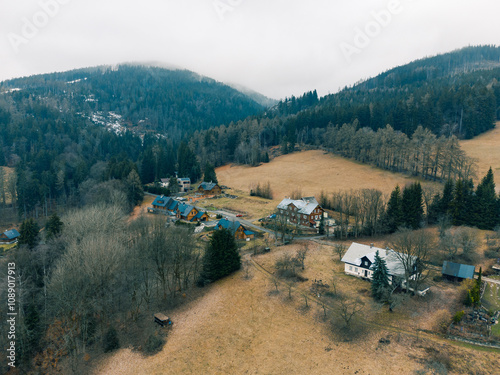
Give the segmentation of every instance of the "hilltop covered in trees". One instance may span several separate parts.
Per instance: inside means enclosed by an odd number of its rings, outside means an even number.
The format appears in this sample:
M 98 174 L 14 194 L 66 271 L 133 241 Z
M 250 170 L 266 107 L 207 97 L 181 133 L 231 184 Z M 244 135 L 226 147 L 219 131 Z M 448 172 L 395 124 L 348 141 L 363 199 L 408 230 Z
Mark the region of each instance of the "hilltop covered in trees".
M 150 183 L 175 174 L 198 181 L 207 162 L 216 167 L 231 162 L 252 165 L 270 161 L 271 147 L 279 146 L 282 153 L 292 152 L 297 144 L 307 147 L 320 148 L 382 168 L 435 180 L 460 179 L 467 180 L 474 176 L 474 164 L 459 148 L 458 139 L 471 137 L 492 128 L 495 120 L 500 118 L 500 47 L 471 47 L 398 67 L 338 93 L 321 98 L 313 91 L 283 100 L 259 115 L 262 107 L 244 95 L 229 87 L 187 71 L 173 71 L 157 68 L 122 65 L 117 68 L 101 67 L 3 81 L 0 88 L 0 164 L 16 168 L 16 184 L 11 184 L 11 194 L 18 196 L 16 209 L 24 216 L 49 215 L 54 204 L 76 206 L 99 199 L 111 184 L 120 185 L 127 202 L 134 205 L 138 185 Z M 119 128 L 107 129 L 97 124 L 109 121 L 111 115 Z
M 414 172 L 416 167 L 408 150 L 411 143 L 431 142 L 431 148 L 439 153 L 448 147 L 450 153 L 457 152 L 456 139 L 470 138 L 493 128 L 495 121 L 500 119 L 500 48 L 489 46 L 467 48 L 431 58 L 420 60 L 391 70 L 371 79 L 317 100 L 316 92 L 307 93 L 298 98 L 293 97 L 282 101 L 262 116 L 249 118 L 239 122 L 197 133 L 190 143 L 216 165 L 232 162 L 255 165 L 262 161 L 266 152 L 270 147 L 279 145 L 284 153 L 291 152 L 296 144 L 325 147 L 349 157 L 355 155 L 358 160 L 384 166 L 391 169 Z M 437 169 L 424 166 L 418 173 L 426 177 L 437 178 L 440 173 Z M 383 149 L 386 160 L 374 160 L 367 155 L 379 152 L 379 148 Z M 332 138 L 332 133 L 345 127 L 344 138 Z M 420 155 L 424 159 L 418 159 L 417 164 L 430 161 L 425 155 Z M 389 160 L 395 149 L 402 156 L 396 155 L 396 160 Z M 457 165 L 462 164 L 462 155 L 459 151 Z M 466 166 L 464 172 L 456 172 L 467 177 L 468 171 Z M 446 178 L 451 173 L 448 168 L 442 177 Z M 386 135 L 390 138 L 382 140 Z

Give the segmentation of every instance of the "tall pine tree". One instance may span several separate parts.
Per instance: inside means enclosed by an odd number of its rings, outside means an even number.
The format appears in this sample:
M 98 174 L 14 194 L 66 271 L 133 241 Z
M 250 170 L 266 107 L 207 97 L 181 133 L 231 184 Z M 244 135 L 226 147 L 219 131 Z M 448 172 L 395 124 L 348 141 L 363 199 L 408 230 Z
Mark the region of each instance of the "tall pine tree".
M 371 286 L 372 294 L 375 299 L 379 301 L 383 299 L 389 287 L 389 275 L 386 263 L 384 259 L 380 257 L 378 249 L 377 250 L 372 268 L 373 268 L 372 282 Z
M 204 257 L 202 277 L 206 280 L 214 281 L 222 278 L 240 269 L 241 265 L 241 259 L 235 239 L 234 235 L 228 230 L 223 228 L 213 232 L 212 236 Z
M 385 225 L 389 233 L 393 233 L 403 224 L 403 220 L 402 199 L 400 190 L 399 186 L 395 186 L 397 187 L 391 192 L 391 195 L 387 205 L 387 209 L 385 215 Z
M 415 182 L 408 186 L 403 190 L 402 202 L 403 224 L 407 227 L 413 229 L 418 229 L 421 225 L 423 218 L 423 201 L 422 190 L 421 186 L 419 182 Z
M 486 175 L 478 186 L 476 192 L 476 204 L 474 205 L 475 211 L 475 225 L 481 229 L 493 229 L 498 224 L 497 197 L 495 191 L 495 186 L 493 174 L 491 167 L 490 168 Z

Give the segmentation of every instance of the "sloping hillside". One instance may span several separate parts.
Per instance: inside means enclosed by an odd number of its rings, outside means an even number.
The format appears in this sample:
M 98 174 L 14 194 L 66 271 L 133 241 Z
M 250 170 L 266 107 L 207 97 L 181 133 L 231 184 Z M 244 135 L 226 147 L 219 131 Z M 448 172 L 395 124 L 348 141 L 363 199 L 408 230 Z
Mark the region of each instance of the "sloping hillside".
M 319 196 L 322 190 L 328 193 L 353 189 L 379 189 L 385 194 L 389 195 L 396 185 L 403 186 L 415 180 L 404 175 L 390 172 L 358 163 L 330 154 L 326 154 L 322 151 L 314 150 L 310 151 L 300 152 L 277 157 L 270 162 L 256 167 L 227 165 L 216 169 L 219 182 L 232 188 L 248 192 L 253 184 L 270 182 L 274 198 L 277 202 L 299 189 L 305 196 Z M 436 183 L 423 182 L 424 186 L 436 186 Z
M 478 170 L 477 177 L 480 179 L 485 176 L 489 168 L 491 167 L 495 178 L 497 192 L 500 191 L 500 122 L 497 122 L 496 127 L 493 129 L 471 140 L 465 140 L 461 142 L 462 149 L 471 157 L 475 158 L 477 161 Z

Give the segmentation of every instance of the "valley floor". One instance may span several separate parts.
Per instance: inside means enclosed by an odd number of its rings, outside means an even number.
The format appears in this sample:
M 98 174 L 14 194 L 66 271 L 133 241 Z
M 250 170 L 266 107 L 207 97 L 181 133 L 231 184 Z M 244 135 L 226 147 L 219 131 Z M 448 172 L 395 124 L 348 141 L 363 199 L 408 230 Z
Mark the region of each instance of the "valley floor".
M 174 322 L 174 326 L 162 351 L 155 356 L 145 357 L 128 349 L 122 349 L 101 360 L 95 369 L 95 374 L 291 374 L 411 374 L 418 370 L 428 369 L 434 362 L 441 366 L 449 365 L 451 370 L 460 368 L 460 373 L 494 374 L 500 365 L 499 353 L 474 350 L 415 334 L 417 327 L 430 329 L 435 319 L 425 307 L 431 304 L 424 301 L 421 308 L 396 311 L 389 323 L 402 331 L 369 328 L 357 339 L 351 342 L 344 342 L 331 332 L 331 322 L 323 320 L 323 309 L 311 298 L 306 309 L 301 293 L 307 292 L 313 277 L 321 277 L 327 282 L 333 268 L 340 288 L 349 293 L 357 293 L 366 301 L 371 300 L 366 295 L 367 282 L 343 275 L 341 263 L 332 261 L 331 247 L 310 243 L 310 255 L 306 261 L 305 274 L 310 280 L 296 285 L 290 301 L 285 284 L 280 284 L 278 293 L 266 272 L 248 262 L 249 258 L 244 261 L 245 269 L 210 286 L 204 296 L 178 310 L 167 312 Z M 271 250 L 269 254 L 257 256 L 255 260 L 269 270 L 277 257 L 284 252 L 295 253 L 297 244 Z M 385 320 L 388 315 L 385 307 L 378 307 L 366 302 L 365 316 L 378 309 L 376 320 Z M 444 296 L 454 292 L 446 286 L 434 296 L 446 303 Z M 390 343 L 379 343 L 380 338 L 388 339 Z

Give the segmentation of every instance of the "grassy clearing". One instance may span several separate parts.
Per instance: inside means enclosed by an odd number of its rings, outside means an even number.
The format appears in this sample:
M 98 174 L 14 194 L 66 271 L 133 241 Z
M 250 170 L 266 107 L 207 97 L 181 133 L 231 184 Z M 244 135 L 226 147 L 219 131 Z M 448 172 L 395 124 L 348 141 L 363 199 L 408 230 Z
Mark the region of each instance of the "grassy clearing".
M 467 155 L 476 159 L 478 167 L 476 183 L 485 176 L 489 168 L 492 168 L 497 187 L 497 191 L 500 191 L 500 122 L 497 122 L 497 127 L 470 140 L 465 140 L 460 142 L 462 148 L 467 154 Z
M 313 150 L 280 156 L 274 159 L 269 163 L 256 167 L 226 165 L 216 170 L 218 178 L 222 184 L 244 192 L 248 195 L 252 185 L 269 181 L 273 192 L 274 201 L 280 201 L 286 196 L 290 196 L 295 190 L 300 190 L 304 196 L 314 196 L 319 197 L 321 191 L 330 192 L 342 190 L 369 188 L 378 189 L 388 196 L 396 185 L 403 186 L 416 180 L 415 178 L 383 170 L 355 162 L 318 150 Z M 435 183 L 422 182 L 424 186 L 441 186 Z
M 343 274 L 343 266 L 334 257 L 331 247 L 308 242 L 309 250 L 303 275 L 308 281 L 294 283 L 291 300 L 285 283 L 278 284 L 278 292 L 268 273 L 253 267 L 241 271 L 208 287 L 204 296 L 177 310 L 165 311 L 175 323 L 164 349 L 156 355 L 146 358 L 128 349 L 121 349 L 115 353 L 103 356 L 96 369 L 95 374 L 135 374 L 139 368 L 142 374 L 242 374 L 246 373 L 279 374 L 323 374 L 327 373 L 350 374 L 411 374 L 425 369 L 428 363 L 434 366 L 446 365 L 452 373 L 469 373 L 480 367 L 483 374 L 494 374 L 498 367 L 498 352 L 478 351 L 471 348 L 438 343 L 414 334 L 409 335 L 378 329 L 365 329 L 360 340 L 347 342 L 341 341 L 332 332 L 332 326 L 329 319 L 325 321 L 322 307 L 315 301 L 310 289 L 314 279 L 321 279 L 331 287 L 331 279 L 335 278 L 337 287 L 350 297 L 359 299 L 365 304 L 361 316 L 379 321 L 390 319 L 390 325 L 401 319 L 401 327 L 411 332 L 413 327 L 425 328 L 424 322 L 432 317 L 420 310 L 436 302 L 410 300 L 405 308 L 398 308 L 394 314 L 386 312 L 386 307 L 373 303 L 369 294 L 369 283 Z M 286 253 L 294 254 L 303 245 L 299 242 L 288 246 L 272 247 L 271 252 L 253 258 L 266 269 L 274 273 L 275 259 Z M 448 292 L 446 297 L 436 295 L 435 300 L 451 300 Z M 307 309 L 303 295 L 310 295 Z M 380 338 L 388 339 L 390 344 L 380 344 Z M 452 283 L 450 290 L 457 287 Z
M 17 243 L 13 244 L 7 245 L 0 245 L 0 250 L 2 253 L 12 249 L 17 246 Z
M 482 301 L 485 306 L 488 310 L 500 310 L 500 285 L 492 283 L 488 283 L 484 293 Z

